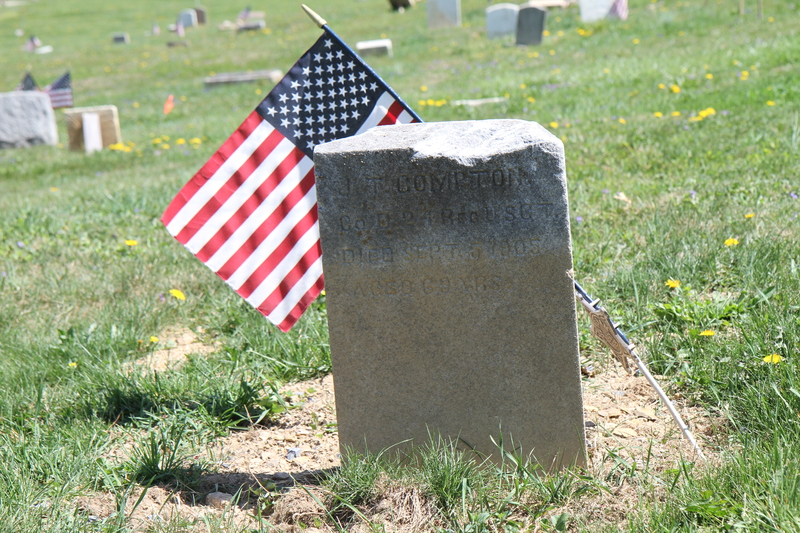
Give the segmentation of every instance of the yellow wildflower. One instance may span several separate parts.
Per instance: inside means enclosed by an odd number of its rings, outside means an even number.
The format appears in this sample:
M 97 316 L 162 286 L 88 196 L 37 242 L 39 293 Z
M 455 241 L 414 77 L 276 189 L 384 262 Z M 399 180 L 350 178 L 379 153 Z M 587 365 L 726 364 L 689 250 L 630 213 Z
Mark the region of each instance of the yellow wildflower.
M 669 278 L 665 283 L 665 285 L 672 289 L 677 288 L 681 285 L 680 281 L 675 279 Z
M 186 143 L 185 139 L 181 138 L 178 138 L 175 142 L 176 145 L 182 145 Z
M 152 343 L 157 343 L 159 342 L 159 338 L 156 336 L 150 336 L 149 341 Z
M 544 30 L 542 33 L 542 35 L 546 37 L 549 36 L 550 36 L 550 32 L 548 30 Z
M 660 112 L 655 112 L 654 115 L 654 117 L 659 118 L 663 117 L 663 114 Z
M 78 363 L 73 361 L 68 363 L 68 367 L 72 368 L 76 368 Z
M 170 296 L 171 295 L 175 298 L 182 301 L 186 300 L 186 297 L 182 291 L 178 289 L 171 289 L 169 292 Z
M 535 101 L 536 101 L 534 97 L 529 97 L 531 96 L 527 97 L 527 101 L 531 103 L 535 103 Z
M 770 100 L 766 102 L 766 105 L 769 106 L 774 106 L 775 104 L 775 102 Z
M 424 85 L 420 87 L 420 91 L 424 92 L 428 91 L 428 87 Z
M 770 363 L 775 364 L 779 363 L 783 361 L 783 357 L 778 354 L 774 353 L 773 354 L 765 356 L 762 360 L 766 363 Z
M 716 333 L 712 330 L 705 330 L 701 332 L 698 334 L 701 336 L 714 336 Z
M 124 241 L 124 244 L 130 247 L 132 247 L 138 245 L 138 241 L 133 239 L 129 239 Z
M 677 117 L 681 115 L 681 112 L 679 111 L 673 111 L 670 116 Z
M 560 126 L 559 125 L 558 123 L 553 121 L 554 122 L 550 122 L 549 125 L 551 128 L 556 129 Z
M 664 89 L 666 88 L 665 84 L 661 83 L 658 86 L 659 89 Z
M 640 40 L 638 38 L 634 38 L 632 42 L 634 43 L 632 44 L 636 44 L 635 45 L 640 43 Z
M 624 125 L 625 123 L 626 125 L 626 119 L 621 117 L 618 120 L 619 123 Z
M 189 142 L 194 145 L 198 145 L 202 143 L 201 139 L 195 137 L 195 138 L 190 139 L 190 141 Z
M 735 246 L 739 244 L 739 240 L 735 238 L 729 238 L 724 241 L 724 245 L 728 247 Z
M 713 75 L 712 73 L 708 73 L 705 75 L 706 79 L 710 79 L 709 80 L 713 79 Z
M 670 89 L 671 91 L 676 94 L 681 92 L 681 88 L 678 86 L 674 84 L 670 87 Z
M 161 144 L 160 147 L 161 149 L 166 150 L 170 149 L 170 145 L 165 143 L 163 144 Z
M 748 213 L 743 216 L 747 219 L 750 219 L 754 217 L 756 215 L 753 213 Z

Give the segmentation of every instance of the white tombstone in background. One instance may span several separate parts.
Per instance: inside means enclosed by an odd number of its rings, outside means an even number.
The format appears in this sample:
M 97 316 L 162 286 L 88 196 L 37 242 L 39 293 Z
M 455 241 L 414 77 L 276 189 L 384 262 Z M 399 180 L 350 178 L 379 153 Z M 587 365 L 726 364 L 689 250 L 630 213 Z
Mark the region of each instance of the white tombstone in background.
M 356 50 L 360 56 L 371 55 L 382 55 L 392 57 L 393 53 L 392 43 L 391 39 L 386 38 L 382 39 L 356 42 Z
M 497 38 L 515 34 L 517 25 L 517 19 L 520 5 L 508 3 L 501 3 L 489 6 L 486 10 L 486 25 L 488 38 Z
M 460 27 L 462 23 L 461 20 L 461 5 L 460 0 L 427 0 L 427 10 L 428 28 L 432 29 L 446 27 Z
M 103 149 L 103 141 L 102 137 L 100 117 L 98 113 L 82 113 L 81 117 L 83 126 L 83 136 L 85 151 L 87 155 Z
M 594 22 L 605 18 L 609 13 L 614 2 L 614 0 L 579 0 L 580 14 L 582 22 Z
M 193 26 L 198 26 L 197 13 L 194 9 L 185 9 L 179 13 L 178 17 L 177 22 L 181 23 L 184 28 L 194 27 Z
M 6 93 L 0 93 L 0 149 L 7 148 L 22 148 L 42 144 L 55 146 L 58 142 L 58 135 L 55 117 L 49 96 L 41 91 L 15 91 Z

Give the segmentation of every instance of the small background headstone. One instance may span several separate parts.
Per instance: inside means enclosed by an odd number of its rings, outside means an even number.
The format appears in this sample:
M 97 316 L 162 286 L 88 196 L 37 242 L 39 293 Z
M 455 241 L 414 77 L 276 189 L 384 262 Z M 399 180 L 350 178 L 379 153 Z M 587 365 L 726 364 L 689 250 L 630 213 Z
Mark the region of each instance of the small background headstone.
M 276 83 L 282 79 L 284 74 L 281 70 L 258 70 L 254 71 L 227 73 L 219 73 L 209 77 L 204 78 L 204 83 L 207 87 L 211 86 L 237 83 L 254 82 L 254 81 L 267 80 Z
M 390 3 L 394 11 L 395 10 L 405 10 L 403 9 L 414 7 L 415 3 L 415 0 L 390 0 Z
M 521 45 L 537 45 L 541 44 L 545 25 L 546 11 L 542 9 L 525 4 L 520 7 L 517 21 L 516 44 Z
M 460 27 L 462 23 L 461 14 L 461 4 L 460 0 L 427 0 L 427 16 L 428 28 L 432 29 L 446 27 Z
M 248 20 L 237 27 L 239 32 L 250 31 L 257 31 L 266 28 L 266 24 L 264 20 Z
M 530 452 L 547 469 L 573 463 L 585 464 L 584 427 L 564 152 L 562 142 L 538 124 L 519 120 L 491 120 L 385 126 L 315 147 L 314 155 L 320 230 L 340 445 L 374 453 L 398 444 L 397 450 L 423 444 L 438 433 L 499 461 L 496 445 L 502 429 L 504 444 L 526 458 Z
M 193 9 L 185 9 L 179 13 L 177 20 L 176 25 L 180 24 L 185 29 L 190 27 L 197 26 L 198 21 L 196 11 Z
M 98 106 L 79 108 L 75 108 L 64 110 L 64 115 L 67 126 L 70 150 L 82 151 L 85 150 L 84 137 L 84 129 L 82 117 L 84 113 L 93 113 L 99 116 L 102 146 L 104 148 L 112 144 L 116 144 L 122 142 L 117 107 L 112 105 L 106 105 L 104 106 Z
M 583 22 L 593 22 L 598 21 L 606 17 L 609 13 L 613 5 L 615 0 L 579 0 L 580 15 Z
M 356 50 L 361 56 L 370 55 L 386 55 L 390 57 L 393 57 L 392 40 L 387 38 L 388 39 L 381 39 L 357 42 L 356 45 Z
M 113 42 L 119 44 L 129 44 L 130 42 L 130 35 L 127 33 L 115 33 L 113 36 Z
M 488 38 L 497 38 L 515 34 L 517 27 L 517 22 L 519 7 L 517 4 L 505 3 L 490 5 L 486 10 L 486 25 Z
M 51 105 L 51 101 L 47 94 L 37 91 L 15 91 L 7 93 L 0 93 L 0 148 L 22 148 L 42 144 L 55 146 L 58 142 L 58 135 L 54 112 Z
M 207 22 L 207 9 L 204 7 L 195 7 L 194 10 L 196 14 L 196 17 L 198 25 L 205 25 Z
M 87 112 L 89 113 L 82 113 L 81 116 L 85 153 L 89 154 L 103 149 L 103 144 L 100 117 L 97 113 Z

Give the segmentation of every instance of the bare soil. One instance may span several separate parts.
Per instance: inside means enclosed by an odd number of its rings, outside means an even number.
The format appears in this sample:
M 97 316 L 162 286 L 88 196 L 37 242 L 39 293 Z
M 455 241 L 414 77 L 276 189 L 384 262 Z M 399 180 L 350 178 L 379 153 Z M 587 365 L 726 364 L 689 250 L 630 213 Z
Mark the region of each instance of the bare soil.
M 207 519 L 225 522 L 232 529 L 261 526 L 272 531 L 334 531 L 320 503 L 327 499 L 318 478 L 340 465 L 335 409 L 333 376 L 293 384 L 283 389 L 295 407 L 280 415 L 273 425 L 232 432 L 199 455 L 212 464 L 214 472 L 203 476 L 194 492 L 163 487 L 138 489 L 126 497 L 126 515 L 134 531 L 152 531 L 160 523 L 180 523 L 183 531 L 208 531 Z M 616 362 L 594 375 L 582 378 L 590 474 L 606 481 L 611 489 L 570 502 L 554 512 L 567 512 L 581 523 L 624 525 L 628 513 L 636 506 L 643 490 L 637 481 L 620 478 L 621 465 L 636 464 L 642 476 L 656 476 L 676 467 L 682 459 L 695 460 L 695 453 L 644 377 L 628 375 Z M 436 513 L 431 503 L 417 489 L 383 483 L 380 499 L 364 512 L 371 522 L 384 525 L 386 531 L 426 531 Z M 710 464 L 716 463 L 717 440 L 725 428 L 700 408 L 677 404 L 680 412 L 693 431 Z M 168 349 L 155 352 L 142 364 L 151 370 L 173 367 L 189 354 L 212 349 L 197 342 L 190 331 L 172 331 Z M 116 499 L 113 494 L 99 493 L 80 498 L 75 504 L 92 520 L 110 517 L 116 512 Z M 219 508 L 210 504 L 209 494 L 216 491 L 238 496 L 239 500 Z M 131 443 L 119 446 L 114 460 L 121 460 Z M 351 531 L 370 530 L 356 520 Z M 663 498 L 664 493 L 650 493 L 649 497 Z

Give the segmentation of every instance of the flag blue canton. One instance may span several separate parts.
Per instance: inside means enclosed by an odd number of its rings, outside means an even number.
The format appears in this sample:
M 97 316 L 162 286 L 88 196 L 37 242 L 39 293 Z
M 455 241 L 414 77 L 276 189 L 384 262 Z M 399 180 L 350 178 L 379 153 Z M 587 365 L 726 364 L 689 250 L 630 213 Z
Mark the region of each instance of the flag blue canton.
M 315 145 L 353 135 L 362 128 L 374 106 L 386 89 L 383 83 L 363 66 L 353 54 L 327 35 L 323 35 L 293 67 L 282 80 L 267 96 L 257 108 L 258 113 L 310 157 Z

